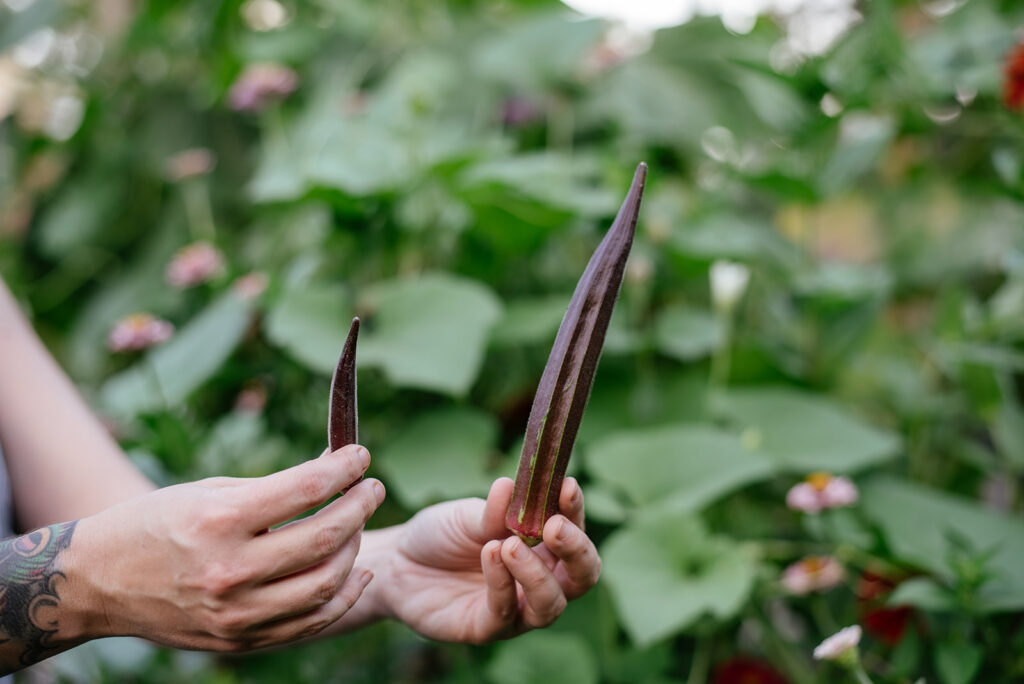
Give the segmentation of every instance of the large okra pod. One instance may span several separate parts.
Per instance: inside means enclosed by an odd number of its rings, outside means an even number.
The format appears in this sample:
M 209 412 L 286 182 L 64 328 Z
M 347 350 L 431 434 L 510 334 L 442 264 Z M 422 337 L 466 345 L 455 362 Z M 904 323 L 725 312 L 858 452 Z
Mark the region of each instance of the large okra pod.
M 328 428 L 329 447 L 332 452 L 351 444 L 358 443 L 358 419 L 356 373 L 356 349 L 360 322 L 358 318 L 354 318 L 332 378 L 329 407 Z
M 506 515 L 506 527 L 532 546 L 540 542 L 545 521 L 557 512 L 561 487 L 577 433 L 591 389 L 608 325 L 621 286 L 626 262 L 632 243 L 648 166 L 642 162 L 636 170 L 630 190 L 612 226 L 591 258 L 578 284 L 562 321 L 533 402 L 511 502 Z

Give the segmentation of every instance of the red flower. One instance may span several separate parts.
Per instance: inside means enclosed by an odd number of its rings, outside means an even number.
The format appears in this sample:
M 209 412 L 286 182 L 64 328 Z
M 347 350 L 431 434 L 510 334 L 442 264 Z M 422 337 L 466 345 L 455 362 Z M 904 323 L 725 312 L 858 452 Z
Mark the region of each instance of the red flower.
M 890 646 L 895 646 L 902 640 L 913 611 L 912 606 L 899 606 L 891 608 L 880 608 L 866 611 L 862 614 L 861 623 L 866 632 L 876 639 Z
M 1012 50 L 1007 59 L 1004 69 L 1005 78 L 1004 89 L 1004 100 L 1007 107 L 1016 110 L 1024 109 L 1024 43 L 1020 43 Z
M 912 606 L 887 606 L 886 601 L 888 596 L 904 577 L 894 577 L 881 574 L 866 569 L 858 580 L 856 591 L 863 628 L 871 636 L 889 646 L 896 646 L 905 635 L 913 610 Z
M 716 668 L 712 680 L 713 684 L 788 684 L 788 680 L 766 662 L 745 656 L 737 656 L 720 664 Z

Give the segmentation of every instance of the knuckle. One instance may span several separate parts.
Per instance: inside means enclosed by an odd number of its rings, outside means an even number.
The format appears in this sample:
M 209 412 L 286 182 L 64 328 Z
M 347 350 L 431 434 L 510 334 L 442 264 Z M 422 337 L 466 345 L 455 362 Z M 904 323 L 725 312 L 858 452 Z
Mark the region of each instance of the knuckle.
M 249 621 L 245 615 L 238 611 L 223 611 L 214 618 L 214 634 L 223 639 L 229 641 L 241 641 L 240 637 L 250 625 Z
M 335 552 L 339 546 L 338 542 L 339 536 L 336 529 L 329 527 L 321 527 L 314 533 L 313 544 L 314 550 L 320 558 L 324 558 Z
M 339 583 L 335 577 L 329 577 L 318 585 L 315 594 L 315 598 L 320 605 L 326 604 L 334 598 L 337 593 Z
M 360 504 L 362 513 L 364 519 L 369 519 L 376 510 L 377 506 L 376 498 L 371 489 L 368 486 L 361 494 Z
M 324 473 L 318 470 L 312 470 L 302 475 L 299 484 L 299 488 L 303 501 L 310 506 L 316 505 L 328 497 L 330 493 L 330 483 Z
M 227 595 L 242 582 L 241 574 L 238 569 L 231 565 L 223 563 L 211 563 L 204 569 L 201 584 L 208 594 L 217 598 L 222 598 Z
M 221 532 L 225 530 L 232 529 L 240 523 L 240 517 L 239 512 L 235 507 L 221 503 L 215 503 L 205 506 L 198 519 L 198 524 L 202 532 Z

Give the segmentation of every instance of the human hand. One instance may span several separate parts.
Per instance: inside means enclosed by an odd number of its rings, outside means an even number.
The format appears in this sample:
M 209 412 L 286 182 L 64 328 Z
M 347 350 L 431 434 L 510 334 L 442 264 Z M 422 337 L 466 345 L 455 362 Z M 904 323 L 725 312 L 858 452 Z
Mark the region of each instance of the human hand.
M 597 582 L 601 563 L 595 547 L 584 532 L 583 492 L 574 478 L 565 478 L 559 501 L 560 514 L 548 519 L 543 532 L 543 542 L 532 549 L 505 529 L 504 516 L 512 495 L 513 481 L 502 477 L 493 484 L 487 499 L 465 499 L 443 503 L 422 510 L 404 525 L 371 534 L 384 536 L 376 544 L 392 550 L 380 564 L 373 590 L 384 612 L 399 619 L 424 636 L 445 641 L 480 643 L 508 637 L 551 624 L 565 609 L 567 601 L 582 595 Z
M 268 531 L 271 527 L 318 506 L 351 485 L 367 468 L 370 456 L 364 448 L 353 445 L 267 477 L 251 479 L 214 478 L 167 488 L 136 498 L 79 521 L 73 544 L 62 563 L 69 587 L 65 604 L 73 600 L 92 627 L 82 631 L 90 636 L 135 635 L 174 647 L 222 651 L 241 651 L 283 643 L 315 634 L 340 618 L 357 600 L 373 575 L 367 570 L 353 567 L 363 526 L 385 496 L 380 481 L 364 480 L 314 515 Z

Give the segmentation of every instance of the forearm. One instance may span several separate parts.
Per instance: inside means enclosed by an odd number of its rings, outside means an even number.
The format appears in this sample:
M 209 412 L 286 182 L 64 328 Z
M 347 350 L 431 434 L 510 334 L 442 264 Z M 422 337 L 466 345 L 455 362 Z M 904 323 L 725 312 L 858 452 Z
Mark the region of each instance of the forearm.
M 0 541 L 0 633 L 0 672 L 5 674 L 32 664 L 98 635 L 87 633 L 96 625 L 87 616 L 90 611 L 82 610 L 85 603 L 78 571 L 69 567 L 70 548 L 74 543 L 77 520 L 41 528 L 23 536 Z
M 4 283 L 0 279 L 0 439 L 10 478 L 18 521 L 23 529 L 31 529 L 59 521 L 85 517 L 121 501 L 152 490 L 153 486 L 130 462 L 92 413 L 34 333 Z

